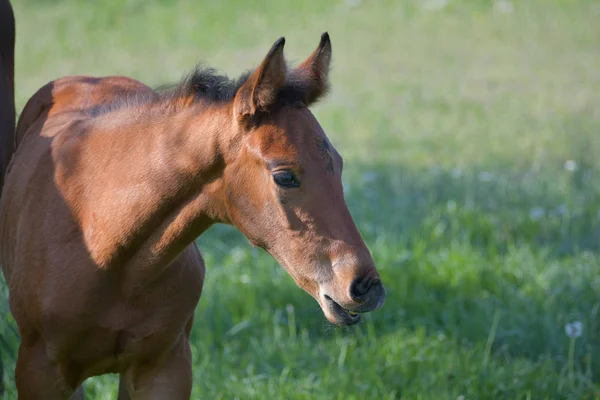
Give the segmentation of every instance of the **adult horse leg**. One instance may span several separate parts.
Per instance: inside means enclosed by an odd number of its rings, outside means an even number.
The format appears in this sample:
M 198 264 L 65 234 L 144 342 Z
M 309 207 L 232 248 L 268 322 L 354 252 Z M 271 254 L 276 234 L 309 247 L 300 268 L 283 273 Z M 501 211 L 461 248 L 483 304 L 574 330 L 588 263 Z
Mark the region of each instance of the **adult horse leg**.
M 129 367 L 127 371 L 121 376 L 125 382 L 129 397 L 121 397 L 123 391 L 120 384 L 119 399 L 148 400 L 161 400 L 165 399 L 180 400 L 188 400 L 191 394 L 192 380 L 191 352 L 188 335 L 184 333 L 169 352 L 158 360 L 143 363 L 137 363 Z
M 74 388 L 70 387 L 61 375 L 59 366 L 47 356 L 45 345 L 41 339 L 34 340 L 34 342 L 20 345 L 18 355 L 15 373 L 15 378 L 19 400 L 35 400 L 39 399 L 50 400 L 61 400 L 68 399 L 74 392 Z

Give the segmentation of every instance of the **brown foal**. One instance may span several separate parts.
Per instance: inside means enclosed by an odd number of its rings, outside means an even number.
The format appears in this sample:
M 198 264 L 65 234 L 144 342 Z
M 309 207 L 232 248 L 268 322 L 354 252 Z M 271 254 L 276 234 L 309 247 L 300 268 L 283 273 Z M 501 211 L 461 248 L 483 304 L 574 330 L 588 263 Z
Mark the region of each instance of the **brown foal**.
M 175 87 L 156 91 L 130 78 L 67 77 L 47 84 L 29 100 L 19 120 L 14 140 L 17 147 L 8 169 L 0 203 L 0 260 L 9 286 L 11 310 L 22 334 L 16 370 L 16 385 L 21 399 L 68 399 L 87 377 L 108 373 L 120 373 L 120 398 L 149 399 L 189 399 L 192 383 L 189 337 L 195 308 L 200 297 L 204 278 L 204 262 L 193 240 L 214 223 L 234 224 L 253 244 L 267 250 L 320 305 L 329 322 L 341 325 L 357 323 L 361 313 L 381 307 L 386 294 L 371 256 L 352 219 L 344 199 L 341 180 L 342 160 L 308 107 L 326 93 L 332 45 L 326 32 L 314 53 L 298 67 L 288 70 L 283 55 L 284 39 L 278 39 L 258 68 L 234 81 L 199 68 Z

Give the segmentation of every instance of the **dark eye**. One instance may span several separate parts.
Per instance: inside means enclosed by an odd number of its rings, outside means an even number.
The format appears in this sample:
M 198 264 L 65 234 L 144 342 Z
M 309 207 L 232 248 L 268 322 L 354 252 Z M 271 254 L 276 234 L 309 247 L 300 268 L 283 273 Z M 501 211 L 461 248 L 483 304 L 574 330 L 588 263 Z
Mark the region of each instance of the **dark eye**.
M 286 188 L 295 188 L 300 186 L 300 183 L 295 176 L 293 172 L 289 171 L 281 171 L 273 174 L 274 181 L 280 186 Z

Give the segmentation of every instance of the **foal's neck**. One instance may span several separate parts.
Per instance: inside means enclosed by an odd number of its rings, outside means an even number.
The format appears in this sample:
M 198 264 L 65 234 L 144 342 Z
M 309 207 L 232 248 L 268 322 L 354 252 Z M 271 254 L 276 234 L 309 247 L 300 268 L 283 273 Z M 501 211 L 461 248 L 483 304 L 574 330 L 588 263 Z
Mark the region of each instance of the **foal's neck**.
M 221 179 L 232 134 L 231 113 L 227 107 L 215 107 L 198 111 L 198 107 L 192 106 L 168 117 L 158 116 L 158 122 L 160 128 L 152 134 L 153 149 L 149 167 L 154 173 L 157 180 L 155 190 L 161 194 L 153 206 L 156 219 L 152 218 L 153 222 L 146 232 L 149 236 L 146 242 L 147 247 L 141 248 L 141 252 L 138 256 L 142 264 L 166 264 L 180 251 L 214 223 L 226 220 L 226 214 L 221 199 Z
M 87 248 L 97 265 L 103 268 L 123 268 L 128 281 L 139 282 L 147 281 L 160 274 L 178 254 L 213 223 L 227 220 L 221 196 L 221 180 L 229 147 L 234 135 L 230 108 L 224 105 L 205 108 L 193 105 L 176 112 L 164 113 L 146 112 L 134 119 L 121 119 L 122 113 L 97 122 L 102 133 L 91 137 L 87 147 L 107 150 L 100 164 L 97 154 L 93 164 L 83 165 L 78 181 L 89 189 L 85 198 L 77 198 L 81 210 L 79 218 Z M 102 177 L 106 185 L 98 185 L 98 176 Z M 105 165 L 101 170 L 93 165 Z M 92 183 L 91 175 L 96 178 Z

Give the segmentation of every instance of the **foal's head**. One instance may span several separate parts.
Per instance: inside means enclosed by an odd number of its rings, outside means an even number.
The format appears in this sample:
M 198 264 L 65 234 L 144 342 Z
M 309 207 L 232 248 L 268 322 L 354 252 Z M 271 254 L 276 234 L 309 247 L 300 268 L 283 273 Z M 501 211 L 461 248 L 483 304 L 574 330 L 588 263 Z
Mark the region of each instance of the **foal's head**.
M 316 299 L 330 322 L 342 325 L 357 323 L 360 318 L 359 313 L 374 310 L 384 303 L 385 291 L 371 256 L 353 221 L 344 199 L 341 177 L 343 161 L 308 107 L 325 94 L 328 86 L 328 73 L 331 56 L 331 43 L 326 32 L 314 53 L 298 67 L 288 71 L 283 56 L 284 39 L 277 40 L 261 64 L 238 90 L 233 101 L 234 127 L 238 132 L 233 159 L 226 161 L 223 185 L 228 219 L 244 233 L 252 243 L 265 249 L 285 268 L 299 285 Z

